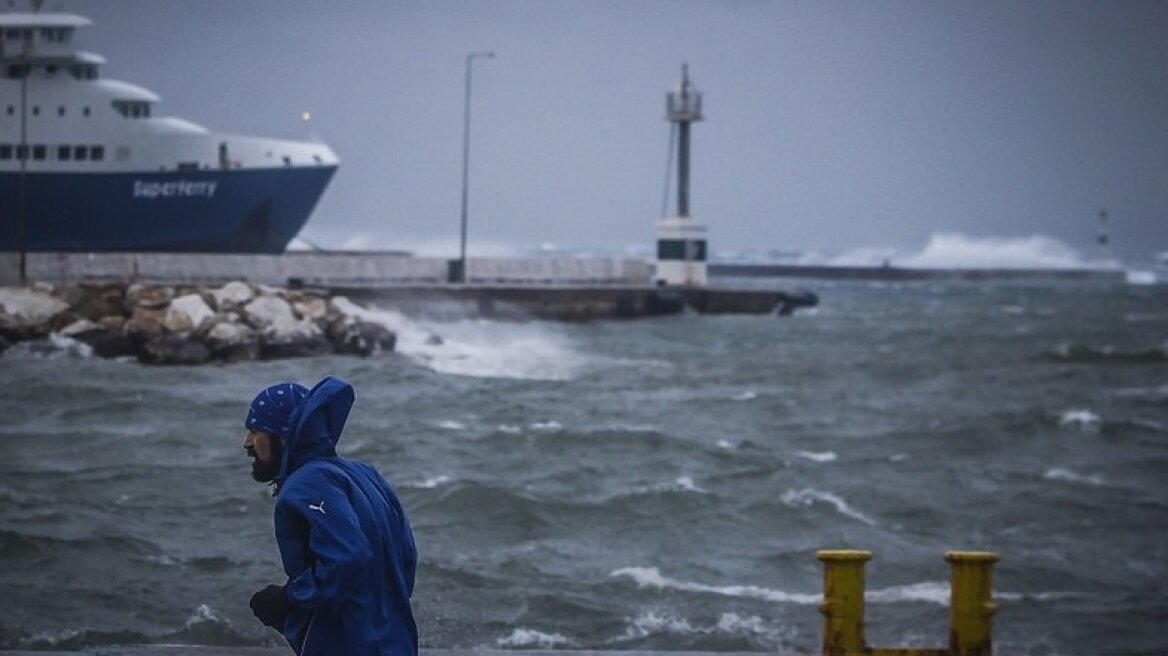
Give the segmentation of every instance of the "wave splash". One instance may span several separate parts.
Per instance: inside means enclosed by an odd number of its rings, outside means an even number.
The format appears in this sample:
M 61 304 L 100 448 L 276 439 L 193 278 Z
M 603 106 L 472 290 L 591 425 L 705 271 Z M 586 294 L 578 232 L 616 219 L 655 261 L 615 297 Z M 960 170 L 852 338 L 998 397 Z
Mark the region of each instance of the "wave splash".
M 341 311 L 384 326 L 397 334 L 396 351 L 414 363 L 438 373 L 483 378 L 504 378 L 534 380 L 568 380 L 577 376 L 590 362 L 585 355 L 578 352 L 570 341 L 545 324 L 537 323 L 518 324 L 479 320 L 467 320 L 441 324 L 441 335 L 437 328 L 414 320 L 397 311 L 378 308 L 364 310 L 341 296 L 333 300 Z

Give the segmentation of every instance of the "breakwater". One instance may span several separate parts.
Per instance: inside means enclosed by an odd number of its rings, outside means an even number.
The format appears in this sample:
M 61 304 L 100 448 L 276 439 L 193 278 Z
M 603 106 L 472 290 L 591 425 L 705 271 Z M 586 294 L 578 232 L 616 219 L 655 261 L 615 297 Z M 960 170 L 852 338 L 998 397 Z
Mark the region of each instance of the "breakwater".
M 891 266 L 855 266 L 776 264 L 721 264 L 709 264 L 708 270 L 711 277 L 781 278 L 785 277 L 842 280 L 881 280 L 886 281 L 951 280 L 992 281 L 1048 279 L 1107 282 L 1122 282 L 1126 273 L 1121 269 L 1073 268 L 924 268 Z
M 286 289 L 232 282 L 219 287 L 186 287 L 118 283 L 53 285 L 42 282 L 29 287 L 0 287 L 0 352 L 15 344 L 28 343 L 28 348 L 60 349 L 71 345 L 104 358 L 131 357 L 147 364 L 200 364 L 208 362 L 231 362 L 333 354 L 366 356 L 393 349 L 397 336 L 384 325 L 363 318 L 364 309 L 347 299 L 319 291 Z
M 29 253 L 22 264 L 17 253 L 0 254 L 0 284 L 15 284 L 28 280 L 59 284 L 136 284 L 209 287 L 234 281 L 298 290 L 317 290 L 321 295 L 341 295 L 428 316 L 472 315 L 513 320 L 540 319 L 572 321 L 649 317 L 693 311 L 702 314 L 792 314 L 796 309 L 815 306 L 819 299 L 810 292 L 772 289 L 738 289 L 716 286 L 701 288 L 673 288 L 653 285 L 650 264 L 631 258 L 472 258 L 467 261 L 465 283 L 450 283 L 452 261 L 387 252 L 291 252 L 280 256 L 215 254 L 99 253 Z

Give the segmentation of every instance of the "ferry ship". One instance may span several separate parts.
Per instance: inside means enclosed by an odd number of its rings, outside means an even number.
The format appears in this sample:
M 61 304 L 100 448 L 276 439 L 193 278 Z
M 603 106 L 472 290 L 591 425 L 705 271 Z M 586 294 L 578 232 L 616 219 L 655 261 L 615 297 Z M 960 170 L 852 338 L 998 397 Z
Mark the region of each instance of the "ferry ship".
M 182 118 L 155 115 L 160 96 L 143 87 L 99 75 L 105 58 L 73 48 L 74 33 L 92 21 L 76 14 L 32 11 L 0 13 L 0 251 L 281 253 L 304 226 L 340 162 L 325 143 L 220 134 Z

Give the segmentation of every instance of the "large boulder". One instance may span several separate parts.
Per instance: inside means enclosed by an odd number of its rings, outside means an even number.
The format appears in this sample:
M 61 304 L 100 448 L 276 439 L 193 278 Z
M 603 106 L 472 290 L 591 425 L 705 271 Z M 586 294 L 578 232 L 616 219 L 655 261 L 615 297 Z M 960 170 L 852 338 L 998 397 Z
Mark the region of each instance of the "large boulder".
M 328 325 L 328 336 L 338 354 L 368 356 L 383 352 L 392 352 L 396 344 L 396 334 L 382 324 L 364 320 L 351 316 L 341 315 L 334 318 Z
M 211 291 L 215 309 L 222 312 L 236 309 L 246 304 L 255 297 L 255 292 L 249 285 L 238 281 L 227 282 L 223 287 Z
M 333 346 L 319 327 L 310 320 L 303 320 L 290 324 L 271 325 L 261 331 L 261 356 L 265 359 L 277 359 L 299 357 L 308 357 L 328 354 L 333 352 Z
M 242 315 L 245 321 L 254 328 L 262 330 L 272 327 L 278 328 L 276 330 L 290 329 L 298 323 L 290 304 L 285 300 L 275 296 L 265 295 L 256 298 L 246 304 L 242 308 Z
M 213 359 L 231 362 L 248 361 L 258 359 L 260 355 L 260 337 L 259 332 L 245 324 L 225 320 L 214 323 L 204 336 L 203 341 L 211 351 Z
M 123 334 L 136 343 L 144 343 L 161 336 L 166 333 L 165 318 L 165 309 L 137 307 L 130 318 L 123 324 Z
M 77 318 L 97 321 L 104 317 L 125 314 L 125 286 L 117 283 L 99 284 L 79 284 L 62 286 L 54 291 L 55 296 L 68 304 Z
M 127 314 L 133 314 L 137 308 L 155 309 L 164 309 L 176 295 L 173 287 L 165 286 L 152 286 L 136 283 L 130 285 L 126 290 L 124 306 Z
M 172 300 L 168 306 L 164 318 L 164 324 L 167 330 L 173 333 L 186 334 L 198 331 L 210 326 L 214 318 L 215 314 L 199 294 L 192 293 L 178 297 Z
M 19 341 L 44 337 L 53 329 L 52 320 L 69 312 L 69 304 L 51 295 L 48 291 L 25 288 L 0 287 L 0 334 L 12 341 Z

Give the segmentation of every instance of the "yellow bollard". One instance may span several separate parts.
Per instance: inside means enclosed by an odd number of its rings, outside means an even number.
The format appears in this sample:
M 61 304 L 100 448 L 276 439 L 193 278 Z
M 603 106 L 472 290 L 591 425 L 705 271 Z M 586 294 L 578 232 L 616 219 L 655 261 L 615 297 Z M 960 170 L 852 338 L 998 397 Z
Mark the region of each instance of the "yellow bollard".
M 819 607 L 824 616 L 823 656 L 855 656 L 866 652 L 864 632 L 864 565 L 872 556 L 870 551 L 852 550 L 819 550 L 816 557 L 824 563 L 824 600 Z
M 994 552 L 970 551 L 950 551 L 945 553 L 945 560 L 950 563 L 952 569 L 951 578 L 950 653 L 956 656 L 992 656 L 991 618 L 997 607 L 992 601 L 991 571 L 994 563 L 1000 559 Z

